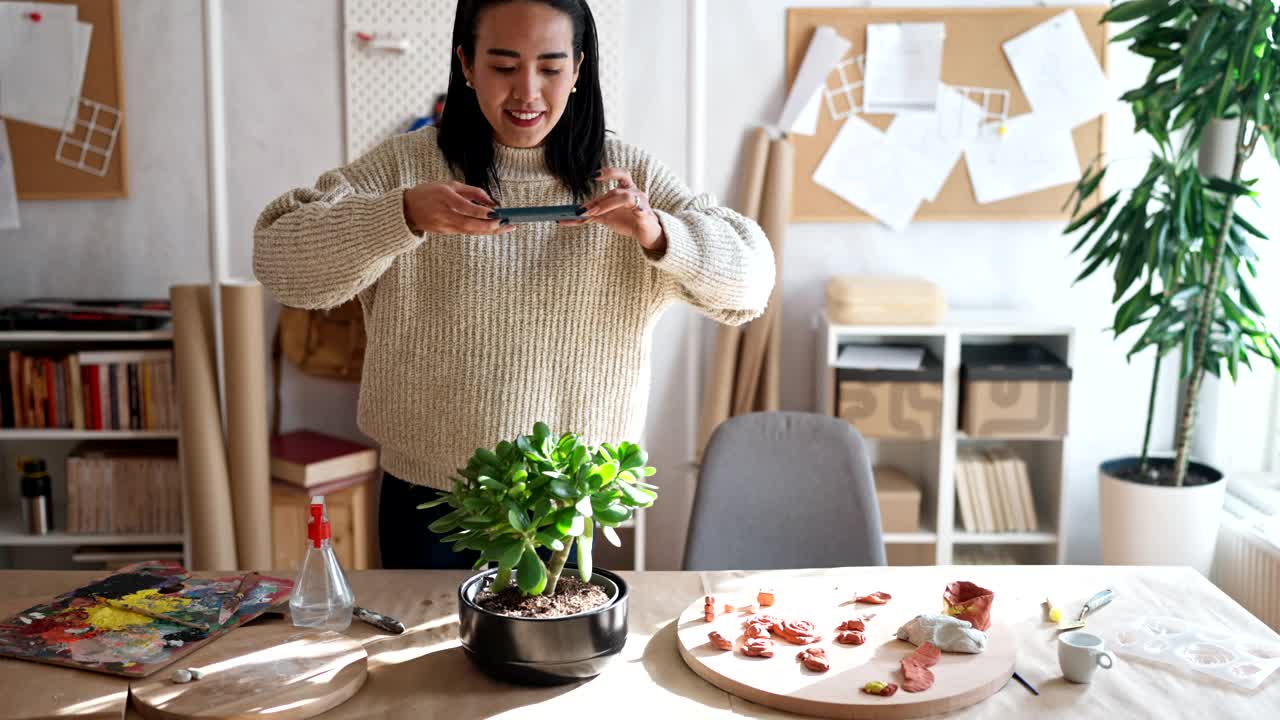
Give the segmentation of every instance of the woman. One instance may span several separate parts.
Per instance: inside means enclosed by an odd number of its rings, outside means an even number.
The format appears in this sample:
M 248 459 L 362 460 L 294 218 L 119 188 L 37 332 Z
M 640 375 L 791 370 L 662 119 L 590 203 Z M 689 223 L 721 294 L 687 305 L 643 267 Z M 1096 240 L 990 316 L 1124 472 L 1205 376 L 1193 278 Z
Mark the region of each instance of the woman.
M 358 411 L 359 428 L 379 443 L 384 474 L 379 511 L 384 568 L 470 567 L 476 558 L 441 545 L 425 526 L 448 507 L 423 512 L 415 507 L 451 487 L 450 477 L 478 447 L 492 447 L 545 421 L 555 432 L 575 431 L 591 442 L 638 439 L 645 420 L 653 327 L 664 309 L 680 299 L 722 323 L 740 324 L 762 314 L 774 282 L 774 260 L 768 241 L 754 222 L 691 193 L 678 178 L 638 148 L 605 137 L 595 24 L 585 0 L 460 0 L 455 20 L 450 81 L 441 126 L 393 137 L 350 165 L 323 174 L 314 187 L 292 190 L 265 207 L 254 231 L 256 276 L 287 306 L 324 309 L 360 297 L 368 338 Z M 495 207 L 577 204 L 580 218 L 563 222 L 507 225 L 496 219 Z

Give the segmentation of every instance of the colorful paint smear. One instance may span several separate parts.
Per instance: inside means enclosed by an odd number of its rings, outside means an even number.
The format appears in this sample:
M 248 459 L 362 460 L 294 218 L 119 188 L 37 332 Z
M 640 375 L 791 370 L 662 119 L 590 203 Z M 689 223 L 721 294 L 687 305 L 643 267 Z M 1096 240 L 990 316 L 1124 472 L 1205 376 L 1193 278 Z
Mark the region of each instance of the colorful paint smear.
M 234 594 L 242 576 L 194 578 L 176 562 L 146 562 L 128 566 L 109 576 L 35 606 L 0 622 L 0 656 L 61 665 L 131 677 L 145 677 L 287 599 L 292 589 L 292 580 L 262 576 L 247 592 L 236 613 L 222 626 L 215 625 L 224 599 Z M 208 632 L 99 603 L 95 596 L 209 628 Z

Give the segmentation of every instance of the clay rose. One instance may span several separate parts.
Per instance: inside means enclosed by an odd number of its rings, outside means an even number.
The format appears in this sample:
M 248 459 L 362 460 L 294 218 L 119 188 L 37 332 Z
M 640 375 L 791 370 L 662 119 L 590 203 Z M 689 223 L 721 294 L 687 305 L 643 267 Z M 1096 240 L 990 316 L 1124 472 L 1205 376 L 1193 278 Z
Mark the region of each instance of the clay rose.
M 970 622 L 973 627 L 982 631 L 989 630 L 991 609 L 994 601 L 994 593 L 971 582 L 958 580 L 947 585 L 944 592 L 945 614 Z
M 763 623 L 754 622 L 746 624 L 745 635 L 749 638 L 767 638 L 771 635 L 770 625 Z
M 837 633 L 835 641 L 840 644 L 857 646 L 864 644 L 866 640 L 865 633 L 861 631 L 842 631 Z
M 708 635 L 711 644 L 718 649 L 723 651 L 727 651 L 733 649 L 733 643 L 718 632 L 712 630 Z
M 797 655 L 797 660 L 801 662 L 805 668 L 815 672 L 826 672 L 830 667 L 829 663 L 826 656 L 825 650 L 821 648 L 806 648 Z
M 778 635 L 790 643 L 799 645 L 810 644 L 821 640 L 821 636 L 817 634 L 816 627 L 812 622 L 805 620 L 783 620 L 774 624 L 770 627 L 774 634 Z
M 774 644 L 772 640 L 765 638 L 748 638 L 743 645 L 743 654 L 747 656 L 767 658 L 772 657 Z

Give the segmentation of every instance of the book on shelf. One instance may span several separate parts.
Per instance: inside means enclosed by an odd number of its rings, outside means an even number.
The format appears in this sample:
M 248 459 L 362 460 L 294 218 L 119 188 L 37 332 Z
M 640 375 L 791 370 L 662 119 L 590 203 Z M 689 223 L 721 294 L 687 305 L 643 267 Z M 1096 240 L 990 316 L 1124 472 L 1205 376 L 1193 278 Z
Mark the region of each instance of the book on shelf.
M 71 533 L 113 533 L 158 534 L 182 532 L 182 504 L 181 483 L 176 441 L 117 442 L 96 440 L 78 443 L 66 460 L 67 498 L 67 531 Z
M 967 532 L 997 533 L 1036 532 L 1039 528 L 1032 489 L 1026 461 L 1006 447 L 992 447 L 987 449 L 961 448 L 957 451 L 955 476 L 957 513 L 962 527 Z
M 375 447 L 311 430 L 299 430 L 275 436 L 271 440 L 271 473 L 274 478 L 308 489 L 323 486 L 345 479 L 376 472 L 378 468 L 378 453 Z
M 0 428 L 98 430 L 171 430 L 177 428 L 176 394 L 174 388 L 173 357 L 171 349 L 134 349 L 130 350 L 101 350 L 67 353 L 36 353 L 13 350 L 1 352 L 0 399 L 4 404 Z

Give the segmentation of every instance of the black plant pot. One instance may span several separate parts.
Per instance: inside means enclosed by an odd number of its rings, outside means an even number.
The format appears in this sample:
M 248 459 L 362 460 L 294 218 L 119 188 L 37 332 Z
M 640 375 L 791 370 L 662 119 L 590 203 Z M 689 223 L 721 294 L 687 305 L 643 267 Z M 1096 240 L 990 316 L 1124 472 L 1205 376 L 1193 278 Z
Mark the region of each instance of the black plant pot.
M 598 569 L 594 570 L 591 582 L 602 587 L 611 598 L 607 604 L 591 611 L 558 618 L 524 618 L 502 615 L 480 608 L 473 599 L 496 572 L 497 568 L 483 571 L 469 578 L 459 588 L 459 636 L 466 655 L 484 672 L 498 679 L 523 685 L 556 685 L 594 678 L 622 649 L 626 642 L 629 590 L 625 581 L 615 573 Z M 569 574 L 572 568 L 567 564 L 562 573 Z

